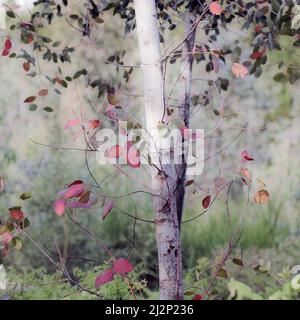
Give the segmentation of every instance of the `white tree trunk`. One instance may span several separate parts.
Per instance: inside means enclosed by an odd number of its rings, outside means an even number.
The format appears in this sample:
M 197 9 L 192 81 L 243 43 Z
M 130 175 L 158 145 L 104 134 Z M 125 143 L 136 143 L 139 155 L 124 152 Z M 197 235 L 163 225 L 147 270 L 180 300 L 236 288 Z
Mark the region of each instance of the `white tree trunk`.
M 155 166 L 151 166 L 151 174 L 153 193 L 153 201 L 155 213 L 156 229 L 156 236 L 158 251 L 160 298 L 164 300 L 174 300 L 183 298 L 182 272 L 182 264 L 179 226 L 177 217 L 176 200 L 175 189 L 176 191 L 176 177 L 175 166 L 172 164 L 163 164 L 159 161 L 155 161 Z M 164 86 L 161 57 L 160 49 L 159 32 L 157 21 L 156 7 L 155 0 L 134 0 L 138 36 L 140 52 L 141 64 L 143 75 L 144 103 L 146 119 L 146 124 L 148 133 L 155 141 L 158 134 L 158 125 L 161 123 L 166 123 L 166 117 L 164 95 Z M 157 153 L 160 160 L 162 151 L 158 144 L 155 149 L 150 150 Z

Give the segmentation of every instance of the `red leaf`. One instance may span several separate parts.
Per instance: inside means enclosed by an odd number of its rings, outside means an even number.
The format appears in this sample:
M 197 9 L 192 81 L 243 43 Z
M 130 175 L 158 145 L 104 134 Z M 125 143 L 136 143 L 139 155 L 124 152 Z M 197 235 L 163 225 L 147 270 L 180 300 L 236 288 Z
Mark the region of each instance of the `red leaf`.
M 84 182 L 80 180 L 75 180 L 75 181 L 68 185 L 68 187 L 70 187 L 74 185 L 82 184 Z
M 111 200 L 107 202 L 104 206 L 102 210 L 102 219 L 104 220 L 114 207 L 114 202 Z
M 207 209 L 209 206 L 211 201 L 211 197 L 212 196 L 208 195 L 202 200 L 202 207 L 203 205 L 204 209 Z
M 35 96 L 29 96 L 31 97 L 27 97 L 24 101 L 24 103 L 29 103 L 33 102 L 36 98 Z
M 10 211 L 10 215 L 13 219 L 18 220 L 22 220 L 24 218 L 24 214 L 22 210 L 21 209 L 17 209 L 14 208 L 9 210 Z
M 213 1 L 209 6 L 209 8 L 210 12 L 214 15 L 220 15 L 222 13 L 222 9 L 220 5 L 220 4 L 215 1 Z
M 34 37 L 32 33 L 29 33 L 25 39 L 25 41 L 27 44 L 31 43 L 34 39 Z
M 255 51 L 257 52 L 253 52 L 250 56 L 251 59 L 255 60 L 261 58 L 264 54 L 264 52 L 262 51 Z
M 39 91 L 38 95 L 40 96 L 44 96 L 48 95 L 48 90 L 47 89 L 43 89 Z
M 59 216 L 63 215 L 64 212 L 66 207 L 66 200 L 62 199 L 58 199 L 54 202 L 53 206 L 55 213 Z
M 8 37 L 5 42 L 5 49 L 10 50 L 12 47 L 12 43 L 10 39 Z
M 192 300 L 202 300 L 204 296 L 200 294 L 195 294 Z
M 130 263 L 127 259 L 123 258 L 120 258 L 116 260 L 113 265 L 113 269 L 115 273 L 123 274 L 131 272 L 134 268 L 132 264 L 130 264 Z
M 10 50 L 5 48 L 2 52 L 2 56 L 5 56 L 9 55 L 10 51 Z
M 89 124 L 92 129 L 95 129 L 99 127 L 101 123 L 100 120 L 91 120 L 90 119 Z
M 249 161 L 253 161 L 254 159 L 253 157 L 249 155 L 249 153 L 245 150 L 241 152 L 241 156 L 244 160 Z
M 110 269 L 105 270 L 104 272 L 97 276 L 97 278 L 95 280 L 95 287 L 98 288 L 104 284 L 111 282 L 113 280 L 114 274 L 113 269 L 110 268 Z
M 263 28 L 263 26 L 259 24 L 255 26 L 255 31 L 256 33 L 260 33 L 260 32 Z
M 23 68 L 26 72 L 30 70 L 30 63 L 28 62 L 24 62 L 23 64 Z

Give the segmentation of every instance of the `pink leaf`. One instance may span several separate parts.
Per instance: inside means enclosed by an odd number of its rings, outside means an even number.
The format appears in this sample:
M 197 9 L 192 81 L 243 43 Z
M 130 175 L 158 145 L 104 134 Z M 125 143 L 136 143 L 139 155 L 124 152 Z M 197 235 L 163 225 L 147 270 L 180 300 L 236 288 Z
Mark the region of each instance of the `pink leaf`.
M 220 4 L 215 1 L 213 1 L 209 6 L 209 8 L 210 12 L 214 15 L 220 15 L 222 13 L 222 9 L 220 5 Z
M 64 127 L 64 129 L 67 129 L 76 125 L 80 124 L 80 120 L 78 119 L 72 119 L 68 121 Z
M 102 210 L 102 219 L 104 220 L 114 207 L 114 202 L 111 200 L 107 202 L 104 206 Z
M 67 204 L 68 209 L 69 208 L 74 208 L 72 209 L 78 208 L 89 209 L 90 207 L 91 206 L 87 203 L 83 203 L 78 201 L 73 201 L 75 202 L 71 202 Z
M 132 264 L 130 264 L 130 263 L 127 259 L 123 258 L 120 258 L 116 260 L 113 265 L 113 269 L 115 273 L 124 274 L 131 272 L 134 268 Z
M 115 114 L 114 107 L 110 105 L 109 105 L 106 110 L 107 115 L 110 119 L 115 120 L 117 119 L 116 112 Z
M 139 151 L 135 148 L 133 142 L 129 141 L 127 143 L 127 161 L 128 165 L 132 167 L 133 168 L 139 168 L 140 166 L 140 155 Z
M 213 69 L 215 73 L 218 73 L 219 69 L 219 61 L 218 56 L 217 58 L 214 54 L 212 57 Z
M 95 287 L 98 288 L 104 284 L 111 282 L 113 280 L 114 274 L 113 269 L 110 268 L 110 269 L 105 270 L 104 272 L 97 276 L 97 278 L 95 280 Z
M 209 206 L 211 201 L 211 197 L 212 196 L 208 195 L 202 200 L 202 205 L 204 209 L 207 209 Z
M 243 182 L 247 185 L 252 182 L 251 175 L 250 171 L 246 168 L 240 168 L 240 170 L 239 170 L 241 174 L 243 177 L 241 178 Z
M 244 160 L 249 161 L 253 161 L 254 159 L 253 157 L 249 155 L 249 153 L 245 150 L 241 152 L 241 156 Z
M 59 216 L 60 216 L 64 213 L 66 206 L 66 200 L 62 199 L 58 199 L 54 202 L 53 206 L 55 213 Z
M 238 63 L 233 63 L 231 68 L 234 75 L 238 78 L 242 78 L 242 79 L 249 73 L 247 68 L 243 65 Z
M 1 235 L 2 239 L 2 243 L 5 244 L 7 244 L 12 241 L 13 238 L 10 232 L 6 232 Z
M 84 191 L 83 184 L 74 184 L 76 185 L 71 185 L 67 190 L 67 191 L 64 196 L 65 199 L 68 199 L 74 197 L 79 197 Z

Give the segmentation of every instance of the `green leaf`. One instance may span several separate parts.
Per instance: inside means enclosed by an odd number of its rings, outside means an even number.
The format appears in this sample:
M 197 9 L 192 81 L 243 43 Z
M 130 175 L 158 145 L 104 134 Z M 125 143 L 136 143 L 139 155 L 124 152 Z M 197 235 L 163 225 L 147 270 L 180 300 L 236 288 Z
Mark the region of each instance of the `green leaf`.
M 285 82 L 287 79 L 285 74 L 283 73 L 279 73 L 277 74 L 273 77 L 274 81 L 279 82 Z
M 31 198 L 32 194 L 29 192 L 25 192 L 21 194 L 20 197 L 21 200 L 25 200 Z
M 243 263 L 241 259 L 237 258 L 233 258 L 232 261 L 234 264 L 241 266 L 243 266 Z
M 77 71 L 73 76 L 73 79 L 77 79 L 78 78 L 82 75 L 87 75 L 87 71 L 84 69 L 82 70 Z
M 52 41 L 50 38 L 43 36 L 42 35 L 41 40 L 45 43 L 53 42 Z
M 196 293 L 191 291 L 186 291 L 184 294 L 184 295 L 189 296 L 193 295 Z
M 20 229 L 22 229 L 22 230 L 28 227 L 29 227 L 30 223 L 29 219 L 25 218 L 19 225 Z
M 8 17 L 12 18 L 16 18 L 16 16 L 14 12 L 12 11 L 7 11 L 6 13 Z
M 55 41 L 52 46 L 55 47 L 56 47 L 60 46 L 61 42 L 59 41 Z
M 29 107 L 29 111 L 35 111 L 37 109 L 37 105 L 35 104 L 31 104 Z
M 45 111 L 48 112 L 53 112 L 54 110 L 50 107 L 49 106 L 42 109 Z

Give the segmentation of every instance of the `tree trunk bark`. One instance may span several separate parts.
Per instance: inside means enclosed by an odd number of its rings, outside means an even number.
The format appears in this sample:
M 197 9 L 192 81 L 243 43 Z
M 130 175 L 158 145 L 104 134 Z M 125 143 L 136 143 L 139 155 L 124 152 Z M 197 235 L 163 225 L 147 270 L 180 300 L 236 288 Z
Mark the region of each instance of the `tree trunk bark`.
M 160 149 L 160 145 L 154 142 L 151 147 L 151 157 L 155 152 L 158 160 L 152 158 L 151 175 L 153 194 L 153 202 L 155 213 L 156 237 L 158 252 L 159 278 L 160 296 L 161 300 L 175 300 L 183 298 L 182 269 L 181 247 L 176 205 L 176 173 L 174 164 L 165 164 L 161 163 L 161 156 L 164 150 Z M 159 134 L 158 126 L 162 123 L 166 123 L 166 114 L 164 96 L 164 86 L 160 48 L 159 33 L 157 22 L 156 5 L 154 0 L 134 0 L 137 29 L 143 78 L 144 102 L 147 131 L 153 141 L 158 141 L 157 137 Z
M 185 28 L 185 36 L 186 38 L 183 45 L 182 53 L 181 66 L 181 70 L 179 84 L 179 91 L 181 95 L 179 99 L 180 103 L 179 117 L 184 123 L 187 128 L 189 127 L 190 109 L 191 81 L 192 82 L 193 53 L 195 42 L 196 28 L 194 28 L 194 24 L 196 20 L 196 15 L 193 13 L 188 11 L 184 14 Z M 182 164 L 178 164 L 176 167 L 177 179 L 176 200 L 177 210 L 177 215 L 180 227 L 182 219 L 183 210 L 185 193 L 186 171 L 186 162 L 184 156 L 182 159 Z

